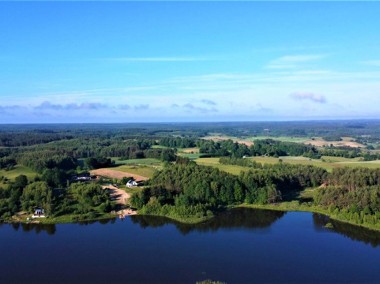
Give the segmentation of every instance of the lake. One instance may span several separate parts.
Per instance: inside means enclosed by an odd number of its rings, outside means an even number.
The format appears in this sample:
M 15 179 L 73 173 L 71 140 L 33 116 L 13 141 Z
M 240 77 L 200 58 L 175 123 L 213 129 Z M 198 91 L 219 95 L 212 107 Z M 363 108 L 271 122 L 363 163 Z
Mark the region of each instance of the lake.
M 226 212 L 207 222 L 195 225 L 183 225 L 164 218 L 143 216 L 132 216 L 124 220 L 112 220 L 83 224 L 64 224 L 47 226 L 32 224 L 0 224 L 0 283 L 189 283 L 209 279 L 232 283 L 275 282 L 375 282 L 380 283 L 380 233 L 333 221 L 323 215 L 301 212 L 282 212 L 239 208 Z M 328 229 L 324 226 L 329 222 L 333 223 L 334 229 Z

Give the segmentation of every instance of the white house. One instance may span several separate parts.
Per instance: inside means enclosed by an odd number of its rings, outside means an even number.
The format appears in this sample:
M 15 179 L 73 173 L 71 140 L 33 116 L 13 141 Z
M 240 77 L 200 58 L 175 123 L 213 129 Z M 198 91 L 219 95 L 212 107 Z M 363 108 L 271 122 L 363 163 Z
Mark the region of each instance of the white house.
M 126 184 L 127 187 L 129 188 L 138 186 L 138 183 L 137 182 L 133 180 L 129 180 Z

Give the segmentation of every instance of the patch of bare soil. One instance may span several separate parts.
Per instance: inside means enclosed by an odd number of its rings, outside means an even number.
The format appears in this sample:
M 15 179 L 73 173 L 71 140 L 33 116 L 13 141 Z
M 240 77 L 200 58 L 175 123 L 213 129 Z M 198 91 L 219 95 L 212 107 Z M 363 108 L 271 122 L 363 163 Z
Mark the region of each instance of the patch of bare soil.
M 131 195 L 123 190 L 119 189 L 119 188 L 112 185 L 106 185 L 101 187 L 104 189 L 108 189 L 110 192 L 111 199 L 117 203 L 118 204 L 122 205 L 126 205 Z
M 124 206 L 128 204 L 128 201 L 131 197 L 131 195 L 123 190 L 115 186 L 111 185 L 105 185 L 107 186 L 102 186 L 103 189 L 111 191 L 110 192 L 110 196 L 113 201 L 114 201 L 118 204 Z M 127 216 L 132 215 L 136 215 L 137 211 L 130 208 L 127 208 L 120 210 L 116 213 L 120 219 L 124 219 Z

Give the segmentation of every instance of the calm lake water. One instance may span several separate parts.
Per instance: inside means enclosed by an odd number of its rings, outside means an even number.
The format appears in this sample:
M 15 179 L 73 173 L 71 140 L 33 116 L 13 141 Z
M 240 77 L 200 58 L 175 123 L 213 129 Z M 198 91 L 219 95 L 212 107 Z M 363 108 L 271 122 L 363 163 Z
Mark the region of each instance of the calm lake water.
M 0 283 L 194 283 L 201 280 L 210 279 L 233 283 L 274 282 L 367 282 L 380 283 L 380 234 L 345 224 L 333 222 L 334 229 L 327 229 L 323 226 L 329 221 L 327 217 L 318 214 L 295 212 L 287 213 L 263 210 L 245 209 L 236 209 L 225 213 L 205 223 L 193 226 L 179 224 L 163 218 L 142 216 L 133 216 L 122 221 L 116 220 L 86 224 L 68 224 L 49 226 L 0 224 Z

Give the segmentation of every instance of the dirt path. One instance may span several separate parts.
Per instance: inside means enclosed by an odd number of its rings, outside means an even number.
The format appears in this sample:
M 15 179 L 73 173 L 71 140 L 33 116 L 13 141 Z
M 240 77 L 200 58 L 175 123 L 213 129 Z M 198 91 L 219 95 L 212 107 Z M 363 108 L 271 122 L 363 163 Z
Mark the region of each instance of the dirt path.
M 115 204 L 123 205 L 127 205 L 129 198 L 131 198 L 131 195 L 123 190 L 116 187 L 112 185 L 108 185 L 106 186 L 102 186 L 103 189 L 106 189 L 110 190 L 110 195 L 112 199 L 117 203 Z M 136 215 L 137 211 L 127 208 L 128 209 L 123 209 L 118 211 L 117 213 L 120 219 L 122 219 L 130 215 Z
M 136 174 L 116 170 L 101 168 L 103 169 L 98 169 L 90 171 L 91 175 L 103 176 L 113 178 L 121 179 L 124 177 L 131 177 L 138 181 L 143 181 L 148 180 L 148 177 L 141 176 Z
M 112 185 L 106 185 L 101 187 L 104 189 L 109 189 L 111 198 L 118 204 L 122 205 L 126 205 L 131 195 L 123 190 L 120 189 Z

